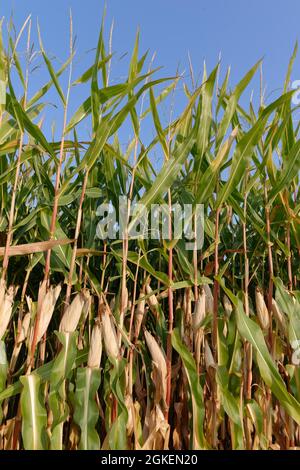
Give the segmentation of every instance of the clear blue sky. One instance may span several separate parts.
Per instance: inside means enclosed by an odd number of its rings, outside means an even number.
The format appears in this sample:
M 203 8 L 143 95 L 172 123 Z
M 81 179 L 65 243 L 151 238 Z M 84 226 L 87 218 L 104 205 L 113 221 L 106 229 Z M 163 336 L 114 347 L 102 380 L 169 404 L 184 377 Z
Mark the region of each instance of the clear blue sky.
M 222 55 L 222 70 L 231 65 L 231 83 L 232 87 L 260 57 L 264 57 L 264 77 L 266 88 L 266 95 L 282 86 L 289 58 L 300 32 L 300 0 L 243 0 L 107 0 L 107 31 L 113 18 L 115 22 L 113 41 L 113 49 L 116 53 L 112 77 L 115 81 L 127 71 L 128 57 L 119 60 L 123 53 L 131 52 L 137 27 L 141 28 L 141 51 L 149 50 L 157 52 L 155 64 L 165 66 L 160 75 L 174 75 L 179 64 L 180 71 L 188 70 L 187 53 L 191 56 L 195 73 L 201 76 L 204 58 L 210 71 L 217 63 L 220 51 Z M 2 0 L 0 4 L 0 16 L 5 16 L 7 20 L 13 10 L 14 23 L 19 28 L 29 13 L 32 13 L 33 25 L 36 31 L 36 20 L 39 19 L 45 48 L 49 56 L 57 56 L 56 66 L 67 57 L 69 24 L 68 17 L 70 7 L 73 13 L 74 31 L 77 37 L 77 51 L 74 78 L 82 71 L 92 64 L 94 56 L 92 49 L 96 46 L 104 3 L 102 0 Z M 48 79 L 46 69 L 35 72 L 32 82 L 32 90 L 38 83 L 42 84 Z M 76 108 L 88 93 L 83 88 L 78 95 L 72 95 L 70 112 Z M 292 79 L 300 79 L 300 61 L 296 61 Z M 256 94 L 259 90 L 258 80 L 253 82 Z M 177 106 L 181 104 L 182 96 L 179 92 Z

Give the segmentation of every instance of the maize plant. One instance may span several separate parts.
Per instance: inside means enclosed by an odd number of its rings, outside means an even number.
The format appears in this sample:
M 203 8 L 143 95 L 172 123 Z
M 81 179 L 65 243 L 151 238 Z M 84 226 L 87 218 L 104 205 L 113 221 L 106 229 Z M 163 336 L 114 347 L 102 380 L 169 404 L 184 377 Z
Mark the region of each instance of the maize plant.
M 261 62 L 256 63 L 237 84 L 230 85 L 230 71 L 224 74 L 219 63 L 211 72 L 204 67 L 202 82 L 189 84 L 183 76 L 163 77 L 147 53 L 141 53 L 137 34 L 125 80 L 113 81 L 112 34 L 106 45 L 103 23 L 92 63 L 80 76 L 74 76 L 73 63 L 76 52 L 70 32 L 70 54 L 58 69 L 47 53 L 47 43 L 38 30 L 38 51 L 31 46 L 32 21 L 29 16 L 16 37 L 10 28 L 7 41 L 0 40 L 0 382 L 0 449 L 142 450 L 234 449 L 300 449 L 300 202 L 299 185 L 300 151 L 299 128 L 290 82 L 297 46 L 292 54 L 282 91 L 276 99 L 266 102 L 262 94 L 257 105 L 251 100 L 246 104 L 243 93 L 259 72 Z M 190 221 L 196 230 L 196 209 L 201 204 L 203 208 L 202 244 L 187 246 L 185 238 L 176 236 L 173 206 L 190 207 Z M 127 205 L 123 221 L 123 236 L 99 237 L 99 206 L 107 204 L 118 210 L 124 197 Z M 140 222 L 139 204 L 145 209 L 150 230 L 150 209 L 154 204 L 164 208 L 157 221 L 159 236 L 132 237 L 132 227 Z M 47 115 L 49 90 L 56 92 L 61 114 L 61 128 L 52 134 Z M 32 94 L 30 83 L 32 69 L 38 59 L 48 79 Z M 69 102 L 79 86 L 90 91 L 71 116 Z M 176 114 L 171 111 L 178 87 L 184 90 L 185 108 Z M 20 46 L 21 37 L 27 43 L 26 62 Z M 132 136 L 125 145 L 120 143 L 124 134 Z M 170 109 L 170 119 L 163 118 L 166 107 Z

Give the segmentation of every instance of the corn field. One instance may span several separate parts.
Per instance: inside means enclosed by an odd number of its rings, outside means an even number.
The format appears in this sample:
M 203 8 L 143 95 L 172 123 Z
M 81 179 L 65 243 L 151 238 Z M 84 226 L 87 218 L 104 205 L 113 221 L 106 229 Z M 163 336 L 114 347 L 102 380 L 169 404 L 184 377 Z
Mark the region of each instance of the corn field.
M 300 206 L 299 183 L 300 155 L 299 124 L 290 84 L 296 46 L 279 97 L 266 103 L 263 93 L 258 93 L 258 104 L 242 95 L 262 74 L 262 63 L 256 63 L 237 84 L 230 84 L 230 69 L 223 75 L 219 62 L 211 72 L 204 67 L 201 84 L 177 74 L 166 78 L 149 55 L 140 52 L 138 32 L 124 80 L 112 81 L 113 65 L 112 32 L 106 41 L 103 22 L 91 67 L 78 77 L 73 77 L 74 45 L 70 21 L 70 55 L 58 69 L 47 53 L 46 39 L 38 29 L 38 51 L 32 49 L 32 21 L 29 16 L 18 34 L 10 28 L 7 42 L 3 22 L 0 44 L 0 358 L 0 449 L 7 450 L 108 450 L 300 449 L 300 256 Z M 184 239 L 174 237 L 173 204 L 192 206 L 192 220 L 198 203 L 204 206 L 203 244 L 188 250 Z M 166 216 L 158 224 L 168 226 L 168 237 L 130 238 L 130 227 L 139 218 L 130 211 L 138 202 L 148 209 L 154 204 L 164 204 Z M 111 204 L 118 210 L 121 196 L 126 197 L 125 237 L 100 239 L 97 234 L 99 204 Z M 57 93 L 62 125 L 57 139 L 47 120 L 48 90 Z M 37 56 L 49 78 L 32 94 L 30 85 L 31 71 Z M 88 96 L 71 115 L 69 100 L 77 87 L 88 87 Z M 177 89 L 184 90 L 185 107 L 180 112 L 172 111 Z M 19 50 L 21 39 L 26 41 L 26 61 Z M 125 133 L 131 136 L 126 145 L 120 143 Z M 161 109 L 170 109 L 167 121 Z M 61 86 L 63 76 L 69 86 Z

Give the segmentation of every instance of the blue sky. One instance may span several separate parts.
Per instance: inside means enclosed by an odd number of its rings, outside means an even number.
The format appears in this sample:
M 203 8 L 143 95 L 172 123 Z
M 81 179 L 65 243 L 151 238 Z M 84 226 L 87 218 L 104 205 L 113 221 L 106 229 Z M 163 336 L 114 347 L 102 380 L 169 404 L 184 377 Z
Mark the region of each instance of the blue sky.
M 285 2 L 277 0 L 253 0 L 249 1 L 231 0 L 107 0 L 107 16 L 106 27 L 108 31 L 113 17 L 115 23 L 113 39 L 113 49 L 115 56 L 112 73 L 112 81 L 116 82 L 126 74 L 129 56 L 119 59 L 127 52 L 131 53 L 137 28 L 141 29 L 141 52 L 150 49 L 151 53 L 156 51 L 155 66 L 165 66 L 158 74 L 166 76 L 174 75 L 178 67 L 181 72 L 185 70 L 189 74 L 187 55 L 189 51 L 192 61 L 195 75 L 201 77 L 204 58 L 209 71 L 216 65 L 221 51 L 223 74 L 229 64 L 231 68 L 231 78 L 230 83 L 232 87 L 260 57 L 264 57 L 264 80 L 267 96 L 282 88 L 289 58 L 299 34 L 300 0 L 289 0 Z M 51 57 L 56 57 L 54 63 L 56 67 L 67 58 L 68 51 L 69 9 L 72 8 L 74 32 L 77 37 L 77 53 L 75 61 L 74 79 L 92 63 L 104 4 L 104 0 L 2 0 L 0 4 L 0 15 L 9 18 L 12 11 L 16 28 L 20 28 L 27 15 L 31 12 L 35 33 L 37 17 L 39 20 L 45 49 Z M 31 80 L 32 91 L 48 79 L 47 71 L 43 68 L 35 71 Z M 72 91 L 70 113 L 80 104 L 89 92 L 83 87 L 80 91 Z M 298 58 L 293 73 L 293 79 L 300 79 L 300 63 Z M 178 110 L 183 104 L 183 95 L 179 89 L 176 97 Z M 259 91 L 258 76 L 252 86 L 257 95 Z M 50 118 L 60 120 L 53 109 L 50 113 Z M 56 98 L 53 92 L 48 99 L 55 103 Z M 37 47 L 36 36 L 34 32 L 35 42 Z

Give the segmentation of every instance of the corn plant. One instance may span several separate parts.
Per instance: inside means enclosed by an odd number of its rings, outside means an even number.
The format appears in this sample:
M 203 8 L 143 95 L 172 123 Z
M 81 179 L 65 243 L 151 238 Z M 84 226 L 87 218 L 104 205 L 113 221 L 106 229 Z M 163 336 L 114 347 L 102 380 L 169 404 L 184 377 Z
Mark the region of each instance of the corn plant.
M 243 105 L 243 93 L 262 65 L 258 61 L 232 89 L 229 69 L 221 83 L 220 63 L 209 73 L 204 69 L 202 82 L 189 85 L 182 76 L 162 77 L 147 54 L 141 54 L 137 35 L 125 80 L 111 83 L 113 68 L 112 33 L 107 47 L 102 24 L 93 64 L 79 77 L 73 78 L 74 51 L 72 25 L 70 21 L 70 55 L 58 71 L 46 52 L 47 46 L 39 29 L 39 54 L 49 78 L 31 97 L 29 93 L 30 71 L 36 56 L 31 43 L 31 20 L 29 16 L 16 38 L 9 29 L 7 44 L 0 37 L 0 263 L 0 449 L 93 449 L 176 449 L 291 449 L 300 447 L 300 295 L 299 286 L 300 220 L 299 179 L 300 157 L 299 126 L 293 117 L 297 115 L 289 85 L 297 46 L 292 55 L 282 92 L 274 101 Z M 172 206 L 191 206 L 190 218 L 195 226 L 197 205 L 204 204 L 203 244 L 188 250 L 184 238 L 176 237 Z M 118 212 L 123 197 L 126 201 L 123 237 L 99 237 L 98 209 L 101 204 L 111 204 Z M 158 237 L 131 237 L 131 231 L 141 218 L 136 203 L 150 211 L 153 203 L 164 207 Z M 47 111 L 47 91 L 55 89 L 61 107 L 62 125 L 58 138 L 52 135 L 44 115 Z M 71 116 L 69 104 L 74 88 L 89 84 L 90 94 Z M 185 92 L 185 109 L 174 117 L 172 104 L 179 85 Z M 19 50 L 20 37 L 26 36 L 27 48 L 25 65 Z M 165 124 L 161 105 L 170 106 L 170 119 Z M 125 146 L 120 143 L 124 131 L 132 137 Z M 152 131 L 150 143 L 145 132 L 150 123 Z M 66 73 L 67 90 L 60 85 Z M 160 236 L 167 226 L 167 237 Z

